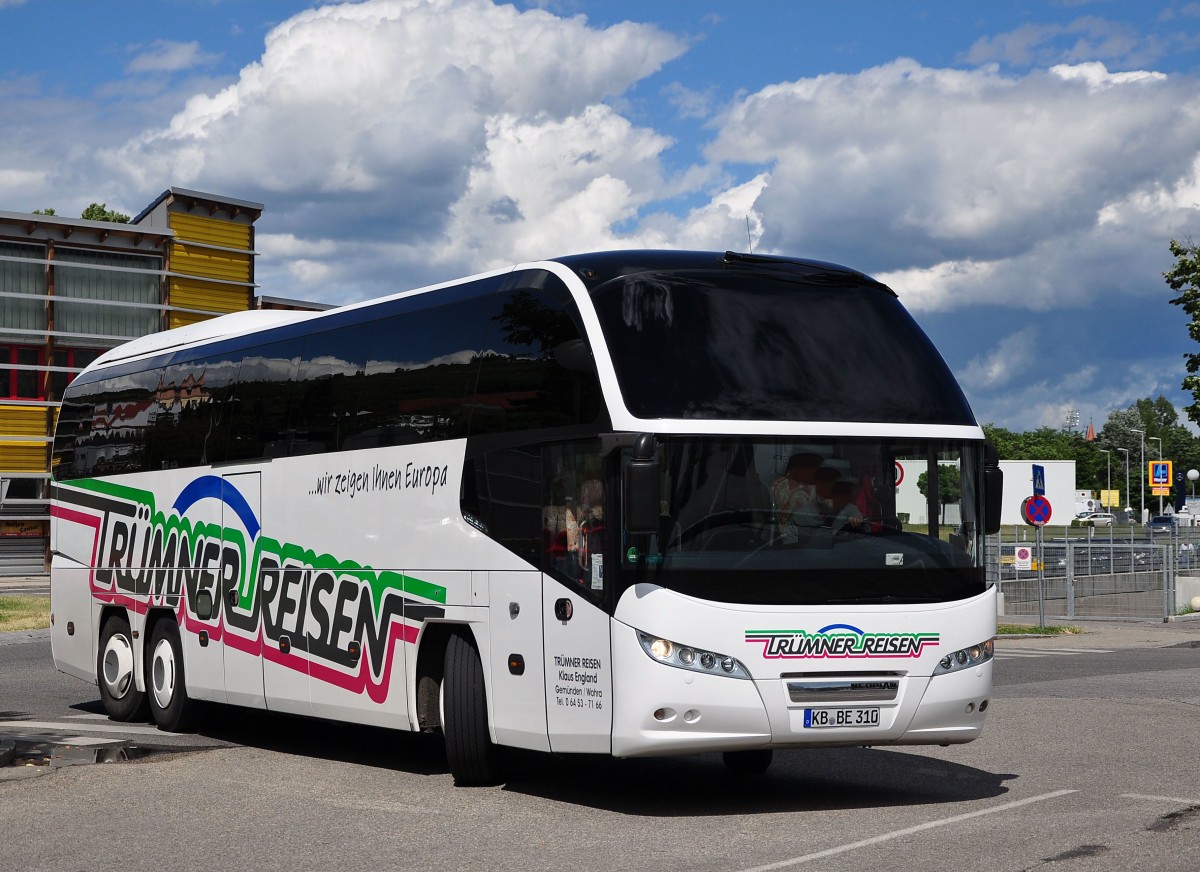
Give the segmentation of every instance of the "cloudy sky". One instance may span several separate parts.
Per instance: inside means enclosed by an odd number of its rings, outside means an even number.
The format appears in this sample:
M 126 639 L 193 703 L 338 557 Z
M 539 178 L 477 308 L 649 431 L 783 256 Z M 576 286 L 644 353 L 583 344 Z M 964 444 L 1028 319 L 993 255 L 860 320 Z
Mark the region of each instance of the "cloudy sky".
M 352 301 L 529 259 L 613 247 L 747 249 L 843 262 L 888 282 L 927 330 L 961 380 L 979 419 L 1015 429 L 1063 425 L 1071 409 L 1100 426 L 1111 410 L 1160 393 L 1182 407 L 1183 353 L 1197 350 L 1162 278 L 1170 239 L 1200 236 L 1200 3 L 1113 0 L 1003 3 L 740 0 L 549 0 L 500 5 L 484 0 L 381 0 L 318 6 L 296 0 L 155 0 L 103 3 L 0 0 L 0 210 L 54 209 L 72 217 L 93 200 L 134 215 L 171 185 L 265 203 L 257 229 L 257 279 L 264 294 L 334 302 Z

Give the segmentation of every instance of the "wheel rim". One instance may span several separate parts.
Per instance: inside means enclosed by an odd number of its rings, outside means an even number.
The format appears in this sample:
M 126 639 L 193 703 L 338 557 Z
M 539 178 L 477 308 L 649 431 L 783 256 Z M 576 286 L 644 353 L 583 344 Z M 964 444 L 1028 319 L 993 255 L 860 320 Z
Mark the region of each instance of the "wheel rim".
M 133 682 L 133 652 L 129 637 L 117 632 L 108 639 L 104 652 L 102 674 L 104 683 L 110 696 L 116 699 L 122 699 L 129 693 Z
M 159 640 L 154 648 L 151 665 L 151 688 L 153 697 L 159 708 L 166 709 L 170 704 L 174 695 L 176 672 L 176 667 L 173 648 L 168 640 L 164 638 Z

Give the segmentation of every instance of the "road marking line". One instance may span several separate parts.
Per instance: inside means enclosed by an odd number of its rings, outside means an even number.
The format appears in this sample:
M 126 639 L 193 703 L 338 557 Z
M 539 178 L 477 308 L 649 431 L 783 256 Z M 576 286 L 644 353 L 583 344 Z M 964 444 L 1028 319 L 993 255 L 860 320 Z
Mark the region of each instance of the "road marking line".
M 66 737 L 56 740 L 56 744 L 73 745 L 95 747 L 109 745 L 120 744 L 122 740 L 118 739 L 98 737 L 74 736 L 72 737 Z
M 1191 806 L 1200 805 L 1200 798 L 1182 798 L 1163 796 L 1135 794 L 1121 794 L 1119 798 L 1126 798 L 1151 801 L 1175 803 Z
M 134 725 L 129 726 L 97 725 L 82 724 L 78 722 L 53 722 L 10 720 L 0 722 L 0 729 L 42 730 L 65 731 L 73 732 L 77 731 L 147 735 L 162 735 L 161 731 L 154 727 Z
M 1071 794 L 1078 791 L 1071 789 L 1065 789 L 1021 800 L 1014 801 L 997 806 L 940 819 L 818 852 L 742 870 L 739 872 L 766 872 L 833 856 L 939 827 L 972 819 Z
M 1080 647 L 1048 647 L 1040 650 L 1076 653 L 1113 653 L 1113 649 L 1100 649 Z

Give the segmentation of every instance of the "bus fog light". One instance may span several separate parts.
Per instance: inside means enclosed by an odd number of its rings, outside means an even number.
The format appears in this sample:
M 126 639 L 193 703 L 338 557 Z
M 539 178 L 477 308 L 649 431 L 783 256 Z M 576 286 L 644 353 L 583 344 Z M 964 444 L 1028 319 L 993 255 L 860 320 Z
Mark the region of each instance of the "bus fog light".
M 970 714 L 974 712 L 975 706 L 973 702 L 969 702 L 966 706 L 965 711 L 966 714 Z
M 979 710 L 981 713 L 986 711 L 989 704 L 988 700 L 982 700 L 979 705 Z
M 674 719 L 676 713 L 674 710 L 667 708 L 660 708 L 654 711 L 653 716 L 657 721 L 664 722 L 668 722 Z
M 684 721 L 689 724 L 696 724 L 700 719 L 700 713 L 696 710 L 689 710 L 683 714 Z

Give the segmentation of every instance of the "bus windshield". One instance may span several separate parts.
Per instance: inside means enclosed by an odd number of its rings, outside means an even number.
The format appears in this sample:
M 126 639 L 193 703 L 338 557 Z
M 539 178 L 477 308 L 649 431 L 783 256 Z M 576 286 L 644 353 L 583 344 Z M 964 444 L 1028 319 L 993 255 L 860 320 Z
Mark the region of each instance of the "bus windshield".
M 636 273 L 600 284 L 591 297 L 601 324 L 626 407 L 638 418 L 920 423 L 974 426 L 974 419 L 965 398 L 939 353 L 889 289 L 859 274 L 806 274 L 781 267 L 761 270 L 669 270 Z
M 981 507 L 982 444 L 941 440 L 856 438 L 783 441 L 774 438 L 671 438 L 660 445 L 658 455 L 661 483 L 660 520 L 657 534 L 627 534 L 621 556 L 621 585 L 648 582 L 709 601 L 753 604 L 822 604 L 923 603 L 958 600 L 984 591 Z

